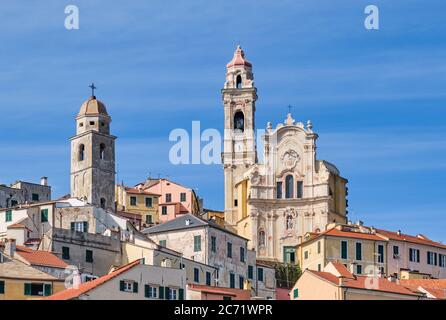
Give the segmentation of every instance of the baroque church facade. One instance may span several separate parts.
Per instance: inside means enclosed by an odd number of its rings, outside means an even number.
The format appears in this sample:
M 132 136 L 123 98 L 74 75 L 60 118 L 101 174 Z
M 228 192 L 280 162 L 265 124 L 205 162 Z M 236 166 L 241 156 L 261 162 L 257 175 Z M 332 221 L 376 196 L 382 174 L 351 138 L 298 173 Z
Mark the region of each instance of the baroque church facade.
M 296 263 L 296 245 L 300 244 L 305 233 L 323 231 L 327 224 L 334 222 L 345 223 L 347 219 L 347 180 L 341 176 L 339 171 L 333 164 L 316 158 L 316 141 L 318 137 L 310 121 L 305 124 L 295 121 L 289 112 L 284 122 L 274 127 L 269 122 L 261 138 L 263 142 L 263 164 L 258 161 L 256 146 L 255 119 L 257 92 L 253 79 L 252 64 L 246 59 L 243 50 L 238 46 L 231 61 L 227 64 L 226 81 L 222 90 L 224 110 L 224 149 L 222 155 L 222 161 L 224 168 L 225 192 L 225 222 L 227 228 L 249 239 L 249 249 L 256 249 L 258 259 Z

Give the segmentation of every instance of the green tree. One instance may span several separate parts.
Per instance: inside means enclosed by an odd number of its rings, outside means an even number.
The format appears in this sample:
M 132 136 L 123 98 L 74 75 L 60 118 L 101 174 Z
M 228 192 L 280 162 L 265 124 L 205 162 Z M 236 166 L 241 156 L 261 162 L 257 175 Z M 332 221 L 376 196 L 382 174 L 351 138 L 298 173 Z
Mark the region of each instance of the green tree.
M 277 287 L 282 288 L 292 288 L 301 275 L 302 274 L 301 270 L 299 266 L 287 263 L 279 263 L 275 265 L 275 271 L 276 277 Z

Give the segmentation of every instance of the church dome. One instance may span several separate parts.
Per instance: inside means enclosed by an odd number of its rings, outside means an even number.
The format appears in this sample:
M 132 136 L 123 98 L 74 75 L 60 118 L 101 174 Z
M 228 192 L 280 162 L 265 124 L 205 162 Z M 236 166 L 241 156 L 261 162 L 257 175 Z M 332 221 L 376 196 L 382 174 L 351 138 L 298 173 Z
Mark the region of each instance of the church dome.
M 105 106 L 104 103 L 99 100 L 97 100 L 95 96 L 90 96 L 88 100 L 83 103 L 80 109 L 78 116 L 91 115 L 104 115 L 108 116 L 108 114 Z

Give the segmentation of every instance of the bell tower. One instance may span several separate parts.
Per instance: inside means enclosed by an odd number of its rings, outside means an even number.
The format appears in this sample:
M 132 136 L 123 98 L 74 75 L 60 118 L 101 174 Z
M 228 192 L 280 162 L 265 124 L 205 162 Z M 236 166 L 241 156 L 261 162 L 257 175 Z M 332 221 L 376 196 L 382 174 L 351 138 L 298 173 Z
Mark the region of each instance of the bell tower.
M 94 96 L 94 85 L 92 85 L 93 92 L 91 97 L 81 105 L 80 111 L 76 118 L 76 135 L 70 139 L 71 141 L 71 196 L 87 200 L 88 203 L 113 211 L 115 207 L 115 136 L 110 135 L 110 128 L 111 118 L 108 114 L 105 105 Z
M 235 185 L 241 180 L 246 169 L 257 162 L 257 157 L 255 141 L 255 103 L 257 99 L 257 91 L 254 85 L 253 78 L 252 65 L 245 57 L 244 52 L 239 45 L 237 47 L 232 60 L 227 64 L 226 81 L 222 90 L 222 96 L 224 107 L 224 150 L 222 154 L 222 161 L 224 166 L 225 184 L 225 220 L 229 227 L 235 225 L 238 219 L 237 214 L 238 199 L 235 190 Z

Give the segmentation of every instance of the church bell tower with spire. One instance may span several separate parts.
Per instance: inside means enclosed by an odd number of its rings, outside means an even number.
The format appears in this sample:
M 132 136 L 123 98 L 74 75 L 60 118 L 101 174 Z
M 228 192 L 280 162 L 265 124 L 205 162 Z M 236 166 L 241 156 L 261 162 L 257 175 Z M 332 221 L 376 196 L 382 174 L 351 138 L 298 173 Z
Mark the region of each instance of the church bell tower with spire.
M 257 99 L 257 92 L 253 80 L 252 64 L 246 59 L 243 49 L 238 44 L 232 60 L 226 65 L 226 81 L 222 90 L 222 96 L 224 107 L 224 150 L 222 154 L 222 161 L 224 166 L 225 188 L 225 220 L 229 228 L 234 227 L 237 220 L 237 210 L 238 202 L 235 185 L 241 180 L 246 169 L 257 162 L 257 157 L 255 139 L 255 103 Z
M 108 114 L 104 103 L 98 100 L 94 94 L 95 85 L 91 85 L 92 91 L 92 95 L 82 105 L 76 119 L 76 135 L 71 138 L 71 196 L 85 200 L 89 203 L 110 210 L 114 210 L 115 206 L 115 141 L 116 137 L 110 134 L 110 128 L 111 118 Z

